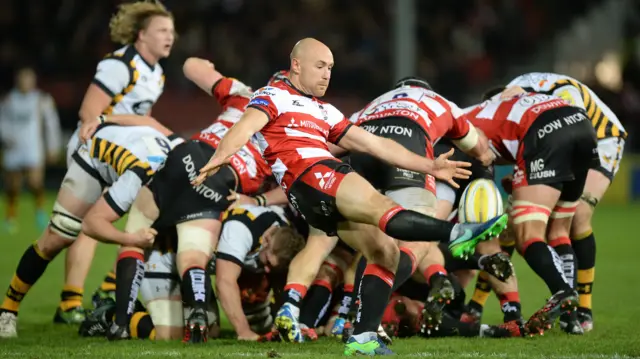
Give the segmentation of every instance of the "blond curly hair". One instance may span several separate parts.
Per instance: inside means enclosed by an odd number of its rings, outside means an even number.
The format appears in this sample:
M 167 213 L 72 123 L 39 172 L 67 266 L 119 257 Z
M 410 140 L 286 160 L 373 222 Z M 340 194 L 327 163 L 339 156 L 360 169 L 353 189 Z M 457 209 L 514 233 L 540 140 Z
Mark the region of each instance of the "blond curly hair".
M 111 39 L 115 42 L 124 45 L 132 44 L 136 42 L 139 32 L 147 27 L 151 19 L 155 16 L 161 16 L 173 19 L 172 13 L 167 10 L 164 5 L 157 1 L 143 1 L 141 2 L 127 3 L 119 5 L 118 11 L 110 20 L 109 26 Z

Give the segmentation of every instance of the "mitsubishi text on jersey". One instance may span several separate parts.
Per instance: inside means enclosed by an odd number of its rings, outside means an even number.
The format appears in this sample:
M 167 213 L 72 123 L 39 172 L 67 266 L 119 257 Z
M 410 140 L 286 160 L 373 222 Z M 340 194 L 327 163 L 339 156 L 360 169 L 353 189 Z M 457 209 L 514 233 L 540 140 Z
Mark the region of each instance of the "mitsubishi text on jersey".
M 469 126 L 464 113 L 458 106 L 432 91 L 420 87 L 404 86 L 389 91 L 372 101 L 359 112 L 353 115 L 350 120 L 360 126 L 366 128 L 366 122 L 374 120 L 392 117 L 402 117 L 412 120 L 422 128 L 429 139 L 435 142 L 443 136 L 454 139 L 463 138 L 469 132 Z
M 242 116 L 252 94 L 251 89 L 241 82 L 235 79 L 223 77 L 214 85 L 213 94 L 223 109 L 212 125 L 196 134 L 192 138 L 206 143 L 216 149 L 221 140 L 228 131 Z M 251 195 L 258 191 L 271 172 L 261 154 L 256 140 L 254 138 L 231 157 L 230 164 L 238 176 L 240 184 L 239 192 L 244 194 Z
M 257 135 L 259 145 L 263 155 L 269 164 L 276 179 L 287 192 L 292 183 L 310 166 L 324 159 L 334 159 L 329 151 L 327 142 L 337 144 L 352 125 L 339 110 L 332 105 L 305 94 L 293 87 L 289 80 L 285 79 L 256 91 L 248 105 L 265 113 L 269 121 Z
M 500 101 L 497 97 L 486 101 L 477 106 L 470 108 L 467 117 L 470 122 L 485 133 L 490 142 L 492 148 L 496 154 L 509 161 L 515 162 L 522 139 L 538 116 L 545 111 L 562 107 L 571 106 L 568 102 L 558 97 L 542 94 L 527 93 Z M 562 127 L 561 123 L 554 122 L 549 125 Z M 566 122 L 573 119 L 565 119 Z

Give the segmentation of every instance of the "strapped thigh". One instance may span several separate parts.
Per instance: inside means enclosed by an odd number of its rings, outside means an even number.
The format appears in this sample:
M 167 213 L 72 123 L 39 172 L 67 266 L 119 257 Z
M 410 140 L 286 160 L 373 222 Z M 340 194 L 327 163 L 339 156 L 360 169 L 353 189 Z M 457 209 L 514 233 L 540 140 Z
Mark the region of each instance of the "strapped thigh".
M 547 224 L 551 211 L 548 207 L 531 202 L 519 200 L 514 200 L 510 213 L 513 219 L 513 224 L 518 224 L 530 221 L 541 221 Z

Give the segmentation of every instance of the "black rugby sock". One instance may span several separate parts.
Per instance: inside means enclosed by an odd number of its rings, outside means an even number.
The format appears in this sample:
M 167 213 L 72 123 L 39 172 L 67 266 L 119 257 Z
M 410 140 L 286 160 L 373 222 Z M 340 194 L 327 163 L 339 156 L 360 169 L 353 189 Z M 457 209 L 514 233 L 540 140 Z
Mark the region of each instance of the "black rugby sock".
M 37 281 L 45 271 L 50 261 L 37 247 L 37 243 L 28 247 L 21 258 L 15 273 L 11 281 L 0 308 L 0 312 L 6 311 L 17 314 L 22 300 L 29 290 Z
M 388 235 L 396 239 L 409 242 L 422 241 L 432 241 L 449 242 L 454 225 L 453 223 L 444 221 L 413 211 L 397 206 L 387 211 L 381 218 L 378 225 L 380 229 Z
M 144 258 L 142 254 L 134 251 L 127 251 L 120 254 L 116 266 L 116 286 L 115 290 L 116 304 L 116 313 L 114 322 L 119 326 L 127 326 L 131 317 L 134 313 L 136 300 L 138 296 L 139 288 L 144 277 Z
M 332 288 L 329 282 L 322 280 L 315 280 L 309 288 L 301 309 L 300 322 L 310 328 L 315 328 L 317 320 L 324 316 L 331 299 L 332 293 Z
M 554 294 L 560 290 L 571 290 L 570 284 L 565 281 L 562 270 L 561 260 L 557 255 L 554 250 L 547 245 L 542 239 L 529 239 L 524 245 L 524 251 L 523 256 L 529 265 L 538 276 L 545 282 L 552 294 Z
M 367 332 L 376 332 L 381 322 L 385 309 L 388 304 L 395 275 L 387 269 L 376 264 L 367 265 L 363 275 L 359 292 L 359 304 L 355 322 L 353 336 Z
M 204 268 L 198 267 L 193 267 L 184 272 L 182 279 L 182 286 L 183 302 L 189 307 L 196 309 L 201 309 L 208 310 L 209 297 L 212 292 L 212 286 L 211 281 L 208 277 Z
M 595 276 L 596 246 L 595 236 L 591 230 L 587 232 L 572 238 L 572 244 L 577 260 L 577 288 L 579 295 L 579 307 L 585 311 L 590 312 L 592 308 L 592 292 Z

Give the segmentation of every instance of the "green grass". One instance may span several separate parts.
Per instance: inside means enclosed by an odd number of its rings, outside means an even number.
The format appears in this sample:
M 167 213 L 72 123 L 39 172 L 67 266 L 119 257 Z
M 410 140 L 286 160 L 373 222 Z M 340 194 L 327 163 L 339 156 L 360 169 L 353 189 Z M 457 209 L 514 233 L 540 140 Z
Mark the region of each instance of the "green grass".
M 603 207 L 598 209 L 594 227 L 598 237 L 597 268 L 594 301 L 596 325 L 594 331 L 582 337 L 571 337 L 555 329 L 538 338 L 493 340 L 489 339 L 419 339 L 397 340 L 392 347 L 400 356 L 434 358 L 620 358 L 640 356 L 640 335 L 637 327 L 640 323 L 640 284 L 638 277 L 638 263 L 640 206 Z M 21 307 L 18 339 L 0 340 L 0 358 L 156 358 L 174 357 L 197 358 L 228 357 L 266 357 L 266 353 L 273 348 L 283 357 L 324 358 L 341 357 L 342 345 L 330 339 L 323 339 L 318 342 L 300 345 L 272 343 L 241 343 L 231 339 L 215 340 L 200 346 L 186 346 L 178 342 L 152 342 L 148 341 L 108 342 L 104 339 L 85 339 L 78 336 L 75 328 L 51 324 L 63 281 L 64 260 L 62 255 L 49 266 L 47 271 L 25 299 Z M 32 205 L 26 196 L 21 205 L 20 233 L 14 236 L 1 234 L 0 287 L 8 285 L 23 250 L 39 236 L 32 221 Z M 549 293 L 541 282 L 518 256 L 515 260 L 524 314 L 528 316 L 541 306 Z M 115 247 L 100 245 L 86 287 L 89 294 L 97 287 L 114 260 Z M 488 303 L 485 321 L 497 323 L 502 319 L 497 300 L 492 296 Z M 87 294 L 86 305 L 91 305 Z M 232 333 L 227 332 L 227 337 L 233 337 Z

